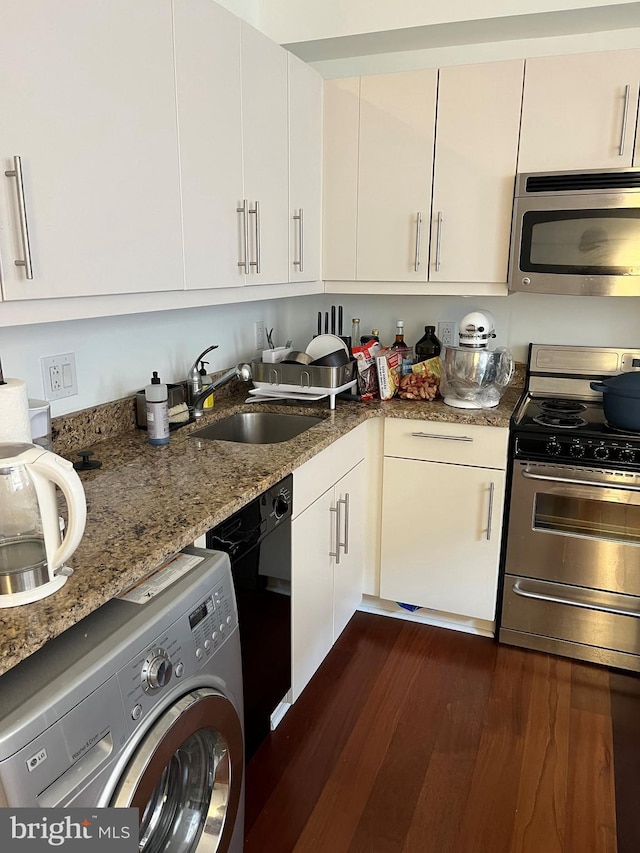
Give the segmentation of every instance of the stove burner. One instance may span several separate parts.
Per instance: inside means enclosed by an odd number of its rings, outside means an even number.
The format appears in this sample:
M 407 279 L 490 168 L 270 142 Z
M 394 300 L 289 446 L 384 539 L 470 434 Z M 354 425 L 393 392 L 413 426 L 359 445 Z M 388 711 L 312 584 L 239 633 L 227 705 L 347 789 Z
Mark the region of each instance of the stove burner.
M 544 426 L 552 427 L 560 429 L 575 429 L 586 425 L 587 421 L 579 416 L 569 413 L 561 412 L 557 414 L 553 413 L 544 413 L 533 418 L 534 422 Z
M 583 404 L 577 401 L 558 399 L 549 399 L 540 401 L 540 406 L 545 412 L 554 413 L 577 413 L 586 410 L 587 407 Z

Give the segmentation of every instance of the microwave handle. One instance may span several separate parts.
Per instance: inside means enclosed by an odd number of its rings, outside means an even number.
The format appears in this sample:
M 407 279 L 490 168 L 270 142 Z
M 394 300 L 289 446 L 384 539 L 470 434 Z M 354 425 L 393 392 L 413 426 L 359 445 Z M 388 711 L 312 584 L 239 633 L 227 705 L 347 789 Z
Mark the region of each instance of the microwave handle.
M 630 95 L 630 86 L 628 83 L 625 87 L 624 103 L 619 150 L 619 156 L 624 156 L 625 146 L 625 141 L 627 125 L 629 105 Z

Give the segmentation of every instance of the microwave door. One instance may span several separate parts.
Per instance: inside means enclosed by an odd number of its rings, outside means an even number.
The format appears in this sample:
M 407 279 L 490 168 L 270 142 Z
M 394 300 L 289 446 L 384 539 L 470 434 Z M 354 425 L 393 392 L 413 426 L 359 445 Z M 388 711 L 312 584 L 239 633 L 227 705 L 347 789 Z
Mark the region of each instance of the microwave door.
M 636 194 L 584 194 L 580 196 L 530 197 L 516 199 L 509 283 L 510 290 L 567 295 L 640 295 L 640 197 Z

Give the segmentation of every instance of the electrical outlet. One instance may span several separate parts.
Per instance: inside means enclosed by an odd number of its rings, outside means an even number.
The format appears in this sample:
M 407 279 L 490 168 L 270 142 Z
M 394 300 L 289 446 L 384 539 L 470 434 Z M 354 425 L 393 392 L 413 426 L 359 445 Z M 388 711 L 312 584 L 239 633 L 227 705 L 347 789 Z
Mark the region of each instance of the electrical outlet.
M 254 325 L 255 347 L 257 351 L 261 351 L 266 350 L 267 346 L 264 321 L 255 321 Z
M 78 394 L 76 366 L 74 352 L 58 355 L 40 358 L 45 400 L 50 401 Z
M 438 324 L 438 329 L 437 336 L 443 346 L 458 346 L 458 324 L 453 321 L 440 321 Z

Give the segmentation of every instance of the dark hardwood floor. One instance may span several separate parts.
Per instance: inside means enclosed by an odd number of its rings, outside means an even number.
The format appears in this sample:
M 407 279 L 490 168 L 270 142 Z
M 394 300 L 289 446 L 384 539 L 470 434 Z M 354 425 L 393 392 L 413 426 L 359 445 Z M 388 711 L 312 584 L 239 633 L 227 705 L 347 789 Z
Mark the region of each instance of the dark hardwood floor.
M 548 853 L 637 853 L 640 849 L 640 678 L 539 653 L 498 645 L 494 640 L 358 612 L 302 696 L 256 753 L 247 769 L 246 853 Z

